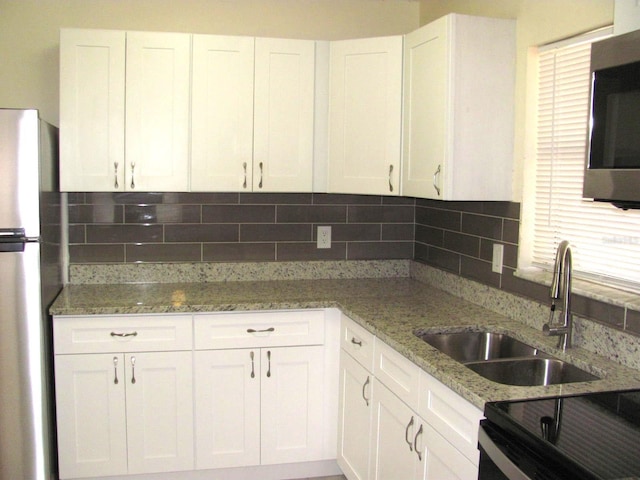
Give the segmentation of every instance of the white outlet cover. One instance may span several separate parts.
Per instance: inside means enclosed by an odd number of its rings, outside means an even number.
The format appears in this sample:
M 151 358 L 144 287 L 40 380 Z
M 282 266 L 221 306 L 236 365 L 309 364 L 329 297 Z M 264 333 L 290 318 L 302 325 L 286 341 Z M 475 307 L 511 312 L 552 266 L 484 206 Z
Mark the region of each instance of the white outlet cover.
M 331 226 L 317 226 L 317 249 L 327 249 L 331 248 Z

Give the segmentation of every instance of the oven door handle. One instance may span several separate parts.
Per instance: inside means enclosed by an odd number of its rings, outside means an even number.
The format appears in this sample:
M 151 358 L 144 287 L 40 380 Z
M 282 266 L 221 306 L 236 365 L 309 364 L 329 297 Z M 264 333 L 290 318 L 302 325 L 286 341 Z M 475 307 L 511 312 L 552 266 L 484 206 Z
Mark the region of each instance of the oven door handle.
M 508 458 L 492 440 L 482 427 L 479 429 L 478 442 L 500 471 L 506 476 L 508 480 L 534 480 L 528 476 L 515 464 Z

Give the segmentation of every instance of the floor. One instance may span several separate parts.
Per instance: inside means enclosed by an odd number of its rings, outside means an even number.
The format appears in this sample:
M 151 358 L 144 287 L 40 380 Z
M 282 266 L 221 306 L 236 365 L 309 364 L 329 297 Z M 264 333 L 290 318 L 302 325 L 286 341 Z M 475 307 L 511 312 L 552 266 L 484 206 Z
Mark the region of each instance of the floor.
M 335 475 L 337 476 L 317 477 L 305 479 L 296 479 L 299 480 L 347 480 L 345 476 L 343 475 Z

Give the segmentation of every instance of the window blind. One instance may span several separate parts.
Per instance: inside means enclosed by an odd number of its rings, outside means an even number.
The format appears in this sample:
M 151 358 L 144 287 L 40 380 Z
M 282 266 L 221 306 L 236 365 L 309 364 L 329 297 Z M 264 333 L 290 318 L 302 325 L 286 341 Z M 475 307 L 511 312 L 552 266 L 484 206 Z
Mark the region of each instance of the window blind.
M 536 139 L 535 200 L 533 228 L 532 265 L 545 269 L 552 269 L 556 247 L 561 240 L 567 240 L 572 244 L 574 272 L 578 276 L 640 291 L 640 211 L 624 211 L 610 205 L 581 198 L 586 150 L 590 88 L 590 53 L 592 41 L 603 38 L 604 34 L 599 37 L 566 42 L 557 47 L 541 49 L 538 54 L 538 85 Z

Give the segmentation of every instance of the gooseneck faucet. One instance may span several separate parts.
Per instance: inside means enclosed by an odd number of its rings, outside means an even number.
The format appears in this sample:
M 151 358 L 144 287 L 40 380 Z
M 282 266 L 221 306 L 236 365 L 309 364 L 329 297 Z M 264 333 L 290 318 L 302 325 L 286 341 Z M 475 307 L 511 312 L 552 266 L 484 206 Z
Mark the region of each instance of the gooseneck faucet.
M 571 345 L 572 324 L 571 303 L 572 256 L 571 247 L 568 241 L 565 240 L 560 242 L 556 252 L 554 271 L 550 290 L 551 304 L 551 311 L 548 323 L 543 326 L 544 335 L 559 336 L 558 347 L 564 350 Z M 554 327 L 554 316 L 556 308 L 556 301 L 562 299 L 562 324 Z

